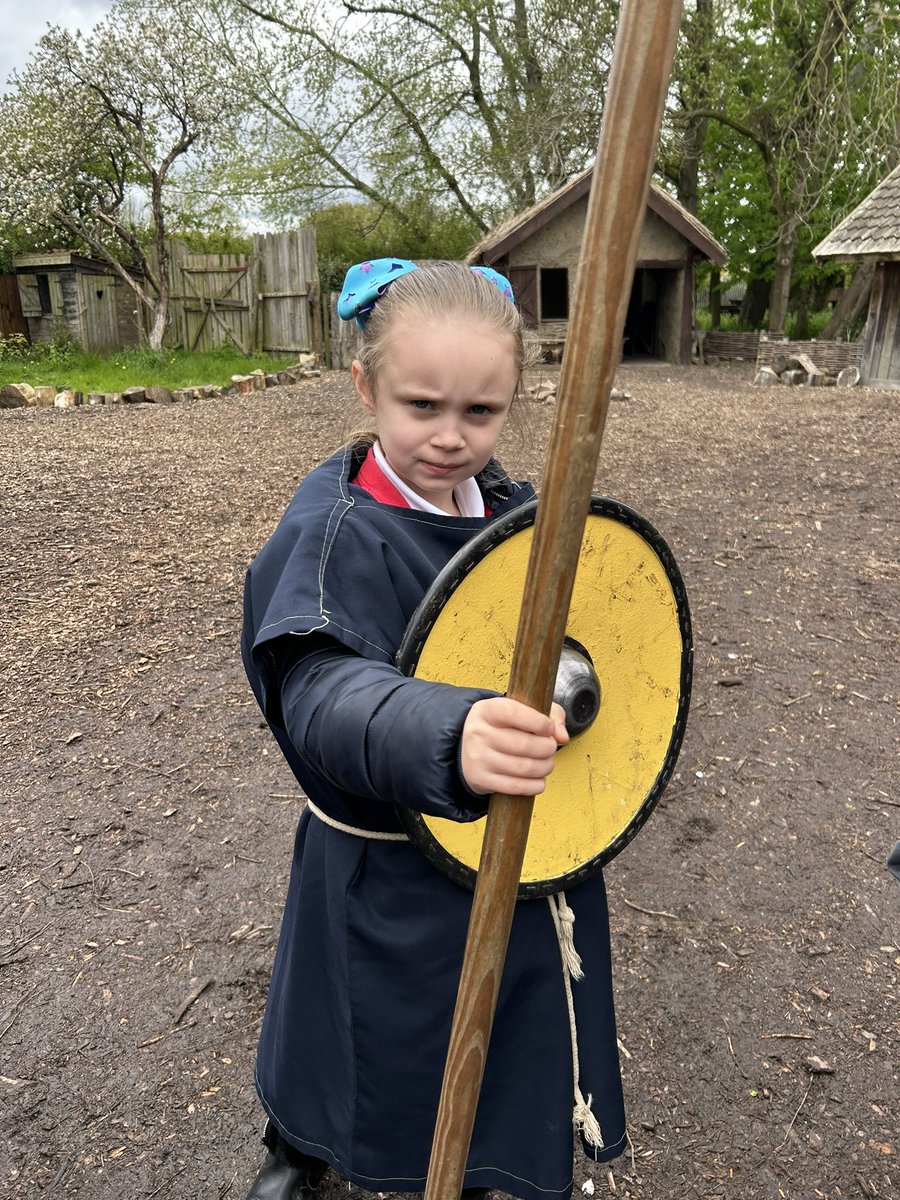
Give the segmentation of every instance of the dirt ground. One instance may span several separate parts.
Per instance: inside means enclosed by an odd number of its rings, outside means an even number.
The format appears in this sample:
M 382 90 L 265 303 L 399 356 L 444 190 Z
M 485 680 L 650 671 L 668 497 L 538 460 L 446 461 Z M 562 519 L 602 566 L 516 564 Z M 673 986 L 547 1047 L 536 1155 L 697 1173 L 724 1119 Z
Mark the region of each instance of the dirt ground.
M 242 1200 L 261 1154 L 252 1067 L 300 800 L 247 690 L 237 650 L 243 569 L 273 527 L 298 481 L 355 423 L 346 375 L 294 387 L 184 405 L 0 413 L 0 910 L 0 1197 L 77 1196 L 85 1200 Z M 899 397 L 864 389 L 752 389 L 747 368 L 646 366 L 622 368 L 618 383 L 632 398 L 613 402 L 596 489 L 628 502 L 657 524 L 675 550 L 691 597 L 697 655 L 691 717 L 677 772 L 656 815 L 609 869 L 618 1008 L 632 1148 L 609 1169 L 577 1160 L 575 1184 L 588 1194 L 640 1200 L 796 1200 L 900 1197 L 900 890 L 883 863 L 900 830 Z M 514 472 L 538 479 L 553 406 L 533 404 L 503 453 Z M 356 1191 L 333 1178 L 323 1200 Z

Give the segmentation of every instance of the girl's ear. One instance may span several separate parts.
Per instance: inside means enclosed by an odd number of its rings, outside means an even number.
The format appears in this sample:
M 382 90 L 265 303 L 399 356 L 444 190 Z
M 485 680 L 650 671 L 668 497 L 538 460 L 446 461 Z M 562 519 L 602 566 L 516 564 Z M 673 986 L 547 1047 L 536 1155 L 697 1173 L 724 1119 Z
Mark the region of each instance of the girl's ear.
M 363 402 L 366 411 L 371 415 L 375 414 L 376 408 L 374 395 L 361 363 L 357 360 L 353 360 L 351 367 L 351 371 L 353 382 Z

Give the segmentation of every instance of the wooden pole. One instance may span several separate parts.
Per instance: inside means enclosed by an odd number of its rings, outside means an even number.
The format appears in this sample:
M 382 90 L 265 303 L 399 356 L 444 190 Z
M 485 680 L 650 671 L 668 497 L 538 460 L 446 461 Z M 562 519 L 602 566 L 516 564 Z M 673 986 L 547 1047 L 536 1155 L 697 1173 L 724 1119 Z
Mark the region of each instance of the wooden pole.
M 588 209 L 571 320 L 562 367 L 556 413 L 527 572 L 508 695 L 542 712 L 549 710 L 614 375 L 620 359 L 620 347 L 664 103 L 681 15 L 681 0 L 623 0 Z M 490 802 L 425 1191 L 425 1200 L 459 1200 L 533 807 L 533 798 L 495 795 Z

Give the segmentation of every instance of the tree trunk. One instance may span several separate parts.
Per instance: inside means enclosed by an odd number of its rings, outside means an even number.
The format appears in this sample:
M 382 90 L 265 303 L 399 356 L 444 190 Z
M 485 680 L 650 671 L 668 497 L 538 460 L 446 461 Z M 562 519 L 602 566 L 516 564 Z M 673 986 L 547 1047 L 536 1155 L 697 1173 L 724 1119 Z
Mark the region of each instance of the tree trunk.
M 741 305 L 740 318 L 742 325 L 752 329 L 761 327 L 762 320 L 769 302 L 770 286 L 766 280 L 755 278 L 748 282 L 744 298 Z
M 721 269 L 715 266 L 711 270 L 710 278 L 709 301 L 710 311 L 711 329 L 719 330 L 721 326 Z
M 804 290 L 797 299 L 795 319 L 792 336 L 795 340 L 805 340 L 808 336 L 808 320 L 810 305 L 809 291 Z
M 153 218 L 158 267 L 158 293 L 153 324 L 148 337 L 149 347 L 154 350 L 161 349 L 164 335 L 168 324 L 171 292 L 171 266 L 169 249 L 166 239 L 165 216 L 162 193 L 163 177 L 154 171 L 151 175 L 151 209 Z
M 713 10 L 712 0 L 697 0 L 694 15 L 683 23 L 683 31 L 689 56 L 694 62 L 695 83 L 690 89 L 691 95 L 682 97 L 682 106 L 690 108 L 706 107 L 709 102 L 710 49 L 714 33 Z M 697 214 L 700 160 L 709 122 L 707 117 L 691 118 L 684 129 L 681 159 L 678 166 L 677 199 L 691 214 Z
M 147 343 L 150 349 L 155 350 L 161 350 L 163 339 L 168 321 L 168 303 L 164 308 L 162 304 L 158 303 L 155 310 L 153 323 L 147 338 Z
M 820 336 L 824 340 L 834 339 L 845 335 L 853 323 L 860 315 L 868 302 L 876 267 L 875 260 L 866 260 L 859 265 L 850 284 L 846 289 Z
M 771 290 L 768 329 L 770 336 L 782 338 L 788 313 L 793 259 L 796 236 L 796 222 L 793 216 L 781 221 L 775 259 L 775 267 Z
M 685 131 L 682 157 L 678 165 L 677 199 L 690 213 L 696 215 L 698 201 L 700 156 L 708 124 L 706 119 L 699 119 L 690 123 Z

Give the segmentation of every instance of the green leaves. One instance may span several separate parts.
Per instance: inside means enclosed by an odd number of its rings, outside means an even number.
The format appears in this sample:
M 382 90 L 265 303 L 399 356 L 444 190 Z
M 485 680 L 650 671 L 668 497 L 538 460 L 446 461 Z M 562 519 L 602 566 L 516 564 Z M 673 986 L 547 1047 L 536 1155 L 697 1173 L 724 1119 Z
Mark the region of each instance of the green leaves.
M 739 4 L 726 0 L 699 0 L 686 16 L 676 84 L 680 104 L 670 112 L 676 145 L 692 129 L 702 133 L 698 214 L 727 246 L 729 274 L 745 278 L 773 278 L 770 329 L 783 330 L 792 280 L 796 301 L 823 285 L 834 269 L 813 264 L 810 250 L 875 184 L 895 162 L 896 129 L 900 118 L 897 25 L 900 6 L 865 0 L 754 0 Z M 675 176 L 672 158 L 671 149 L 666 168 Z

